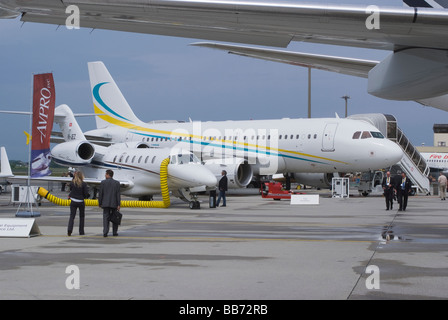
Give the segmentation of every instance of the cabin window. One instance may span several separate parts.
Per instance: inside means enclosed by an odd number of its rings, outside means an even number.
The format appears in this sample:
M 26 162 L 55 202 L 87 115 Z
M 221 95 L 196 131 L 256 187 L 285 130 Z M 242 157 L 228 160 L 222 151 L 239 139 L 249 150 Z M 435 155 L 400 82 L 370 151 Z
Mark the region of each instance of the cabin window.
M 311 134 L 308 134 L 308 139 L 311 139 Z
M 126 163 L 128 163 L 129 159 L 130 156 L 127 156 L 125 162 Z
M 122 163 L 124 155 L 122 155 L 119 160 L 120 163 Z
M 153 164 L 155 161 L 156 157 L 155 155 L 152 159 L 151 163 Z
M 133 156 L 132 161 L 132 163 L 134 163 L 136 158 L 136 156 Z
M 113 160 L 113 163 L 115 163 L 117 159 L 117 156 L 115 156 Z
M 145 159 L 145 163 L 148 163 L 149 157 L 148 155 Z
M 140 156 L 138 162 L 140 165 L 142 158 L 142 156 Z
M 314 139 L 317 139 L 317 134 L 314 134 Z

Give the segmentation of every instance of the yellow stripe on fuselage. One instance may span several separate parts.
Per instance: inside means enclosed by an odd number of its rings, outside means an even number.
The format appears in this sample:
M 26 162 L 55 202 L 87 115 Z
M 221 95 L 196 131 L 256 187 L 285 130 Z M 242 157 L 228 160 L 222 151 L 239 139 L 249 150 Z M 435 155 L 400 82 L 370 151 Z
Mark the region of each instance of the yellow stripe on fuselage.
M 123 121 L 107 115 L 102 111 L 94 104 L 94 108 L 95 112 L 99 118 L 111 124 L 124 128 L 145 132 L 161 134 L 170 136 L 174 133 L 171 131 L 152 129 Z M 311 158 L 329 161 L 345 164 L 349 164 L 349 163 L 341 161 L 323 157 L 308 154 L 289 150 L 275 148 L 254 144 L 239 142 L 231 140 L 220 140 L 216 139 L 211 141 L 215 141 L 223 143 L 236 144 L 242 146 L 251 147 L 273 151 L 280 153 L 281 152 L 297 155 L 309 157 Z M 203 136 L 181 133 L 175 132 L 176 136 L 182 136 L 184 137 L 202 140 Z

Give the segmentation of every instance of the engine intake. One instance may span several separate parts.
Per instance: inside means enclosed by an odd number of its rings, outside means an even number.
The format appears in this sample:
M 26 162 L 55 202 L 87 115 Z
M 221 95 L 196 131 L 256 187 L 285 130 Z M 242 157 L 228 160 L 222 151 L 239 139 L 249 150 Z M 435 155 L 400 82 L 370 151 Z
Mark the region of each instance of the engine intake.
M 204 165 L 208 169 L 216 176 L 218 181 L 220 180 L 222 171 L 224 170 L 227 172 L 228 184 L 228 188 L 245 188 L 251 181 L 253 177 L 253 172 L 252 168 L 244 159 L 240 158 L 231 158 L 223 160 L 211 159 L 206 161 Z
M 53 148 L 51 152 L 52 157 L 55 162 L 61 165 L 68 166 L 81 166 L 85 165 L 90 164 L 95 154 L 95 148 L 91 143 L 87 141 L 83 141 L 75 140 L 76 141 L 65 142 L 58 145 Z

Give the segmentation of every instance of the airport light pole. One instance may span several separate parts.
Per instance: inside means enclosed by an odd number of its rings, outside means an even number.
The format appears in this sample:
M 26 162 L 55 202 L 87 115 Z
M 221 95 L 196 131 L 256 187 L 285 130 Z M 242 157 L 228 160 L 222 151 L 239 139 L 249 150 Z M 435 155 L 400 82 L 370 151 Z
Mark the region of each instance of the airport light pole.
M 342 96 L 341 98 L 345 100 L 345 118 L 347 118 L 348 114 L 348 99 L 350 99 L 350 96 L 346 95 Z
M 308 70 L 308 118 L 311 118 L 311 67 L 309 67 Z

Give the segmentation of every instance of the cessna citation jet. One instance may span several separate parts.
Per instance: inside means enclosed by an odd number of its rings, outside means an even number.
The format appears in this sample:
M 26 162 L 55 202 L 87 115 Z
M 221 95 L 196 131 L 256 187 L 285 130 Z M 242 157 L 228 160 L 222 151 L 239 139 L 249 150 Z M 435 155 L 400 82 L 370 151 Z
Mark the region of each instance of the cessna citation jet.
M 146 143 L 153 147 L 176 147 L 189 150 L 196 154 L 218 178 L 223 170 L 227 170 L 230 187 L 246 187 L 255 175 L 269 175 L 277 173 L 287 173 L 304 172 L 327 173 L 363 171 L 391 166 L 401 160 L 403 152 L 394 142 L 384 138 L 377 128 L 366 122 L 358 120 L 334 118 L 312 119 L 290 119 L 268 120 L 189 122 L 168 121 L 144 123 L 137 118 L 108 71 L 102 62 L 90 62 L 88 66 L 97 125 L 97 129 L 84 133 L 92 139 L 112 143 Z
M 374 63 L 364 76 L 368 78 L 368 91 L 377 97 L 394 100 L 413 100 L 448 111 L 448 11 L 442 6 L 446 1 L 436 0 L 426 1 L 404 0 L 410 7 L 384 7 L 360 5 L 318 4 L 297 2 L 221 0 L 71 0 L 50 1 L 45 0 L 0 0 L 0 18 L 15 18 L 20 16 L 22 22 L 32 22 L 84 27 L 163 35 L 279 47 L 286 47 L 293 41 L 386 50 L 392 52 L 384 60 Z M 438 5 L 434 9 L 429 3 Z
M 208 188 L 213 188 L 218 184 L 214 174 L 204 167 L 195 155 L 188 151 L 172 148 L 150 148 L 148 144 L 143 142 L 116 144 L 106 147 L 94 144 L 86 140 L 70 108 L 66 105 L 60 105 L 55 110 L 55 122 L 59 124 L 65 141 L 52 148 L 51 153 L 52 159 L 58 164 L 70 167 L 75 167 L 85 175 L 85 181 L 91 185 L 99 185 L 104 178 L 105 170 L 110 169 L 114 170 L 114 178 L 120 182 L 122 190 L 122 194 L 137 198 L 143 199 L 155 194 L 160 194 L 160 166 L 162 161 L 169 157 L 170 161 L 168 168 L 168 188 L 176 196 L 190 203 L 190 208 L 199 208 L 194 192 L 204 191 Z M 61 177 L 42 177 L 34 180 L 69 181 Z

